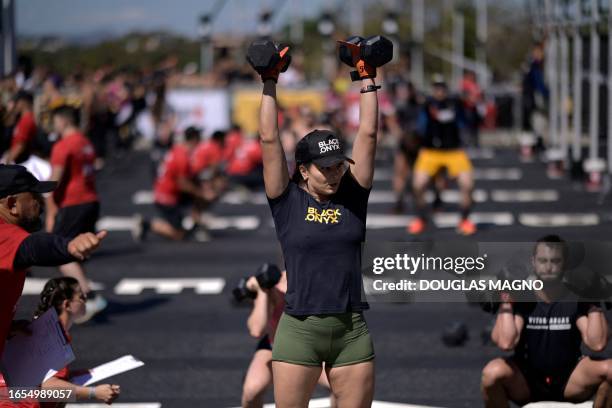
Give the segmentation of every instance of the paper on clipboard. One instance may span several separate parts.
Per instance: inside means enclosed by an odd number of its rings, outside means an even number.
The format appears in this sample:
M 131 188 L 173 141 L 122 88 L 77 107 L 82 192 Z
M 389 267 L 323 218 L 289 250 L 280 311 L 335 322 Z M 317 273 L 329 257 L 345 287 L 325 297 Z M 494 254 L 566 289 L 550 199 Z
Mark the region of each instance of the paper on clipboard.
M 144 365 L 144 363 L 131 355 L 127 355 L 89 370 L 89 373 L 71 378 L 71 382 L 78 385 L 85 386 L 92 384 L 121 373 L 135 369 Z
M 75 359 L 71 345 L 65 335 L 55 309 L 51 308 L 31 323 L 29 327 L 32 332 L 31 336 L 23 335 L 17 335 L 7 341 L 1 363 L 6 383 L 11 387 L 37 387 L 43 382 L 47 374 L 51 370 L 59 371 Z

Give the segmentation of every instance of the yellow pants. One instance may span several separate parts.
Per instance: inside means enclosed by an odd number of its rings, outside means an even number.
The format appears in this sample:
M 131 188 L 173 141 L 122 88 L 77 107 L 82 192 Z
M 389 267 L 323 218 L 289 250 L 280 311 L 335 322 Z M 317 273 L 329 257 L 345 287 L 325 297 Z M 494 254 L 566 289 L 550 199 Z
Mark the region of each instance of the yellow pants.
M 414 168 L 414 172 L 421 172 L 426 173 L 431 177 L 438 173 L 442 168 L 446 168 L 450 177 L 454 178 L 462 173 L 471 172 L 473 168 L 470 160 L 464 150 L 460 149 L 450 150 L 443 150 L 423 148 L 419 152 Z

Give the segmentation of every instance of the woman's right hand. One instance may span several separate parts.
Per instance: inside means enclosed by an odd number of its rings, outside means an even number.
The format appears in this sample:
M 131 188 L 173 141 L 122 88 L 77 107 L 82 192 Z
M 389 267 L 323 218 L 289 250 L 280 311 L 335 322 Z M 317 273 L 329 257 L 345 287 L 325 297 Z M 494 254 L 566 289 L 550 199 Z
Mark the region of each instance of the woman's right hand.
M 247 280 L 246 285 L 247 289 L 248 289 L 253 292 L 257 292 L 261 290 L 261 289 L 257 280 L 255 276 L 252 276 Z
M 120 392 L 120 385 L 103 384 L 95 387 L 95 397 L 96 399 L 105 403 L 109 405 L 119 396 Z

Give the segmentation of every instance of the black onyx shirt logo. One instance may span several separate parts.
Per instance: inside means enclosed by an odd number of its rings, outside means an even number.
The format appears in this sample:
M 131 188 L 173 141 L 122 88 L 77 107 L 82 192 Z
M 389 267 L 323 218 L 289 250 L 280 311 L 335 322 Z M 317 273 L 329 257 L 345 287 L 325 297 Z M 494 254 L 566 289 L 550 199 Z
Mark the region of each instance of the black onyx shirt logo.
M 333 151 L 340 150 L 340 144 L 339 139 L 335 138 L 333 139 L 329 139 L 326 141 L 322 141 L 318 142 L 318 145 L 320 150 L 320 154 L 326 153 L 330 151 Z
M 341 214 L 339 209 L 327 209 L 320 211 L 316 208 L 308 207 L 305 219 L 308 222 L 312 222 L 324 224 L 338 224 L 340 219 Z

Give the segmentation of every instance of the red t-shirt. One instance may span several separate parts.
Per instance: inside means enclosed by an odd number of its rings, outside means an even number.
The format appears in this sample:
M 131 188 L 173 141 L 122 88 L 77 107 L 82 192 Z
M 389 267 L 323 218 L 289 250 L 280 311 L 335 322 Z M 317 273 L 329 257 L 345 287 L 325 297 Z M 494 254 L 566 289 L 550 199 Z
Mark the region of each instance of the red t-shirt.
M 25 279 L 25 270 L 14 270 L 13 263 L 19 247 L 24 240 L 29 234 L 17 225 L 9 224 L 0 218 L 0 356 L 2 356 L 5 344 L 15 312 L 17 303 L 21 295 Z
M 252 139 L 253 140 L 245 140 L 235 151 L 228 164 L 227 171 L 228 175 L 245 175 L 249 173 L 262 163 L 262 152 L 260 143 L 256 140 Z
M 60 208 L 98 201 L 95 185 L 95 168 L 94 170 L 95 155 L 94 148 L 87 138 L 81 132 L 75 132 L 65 136 L 54 145 L 51 154 L 51 166 L 60 166 L 64 168 L 64 173 L 59 185 L 54 192 L 54 200 Z
M 192 176 L 190 165 L 190 153 L 186 146 L 182 145 L 176 145 L 167 153 L 158 170 L 158 174 L 154 188 L 154 195 L 156 203 L 168 206 L 176 206 L 179 202 L 181 192 L 179 191 L 178 181 L 181 178 L 191 178 Z
M 199 173 L 203 170 L 217 165 L 226 159 L 226 154 L 222 145 L 212 140 L 207 140 L 199 143 L 192 155 L 191 164 L 191 170 L 194 175 Z
M 37 129 L 33 113 L 29 111 L 25 111 L 21 116 L 14 129 L 12 138 L 11 143 L 11 148 L 20 143 L 24 143 L 29 149 L 35 138 Z
M 236 150 L 243 142 L 243 134 L 239 131 L 230 131 L 226 136 L 224 144 L 225 144 L 225 153 L 229 159 L 232 157 Z

